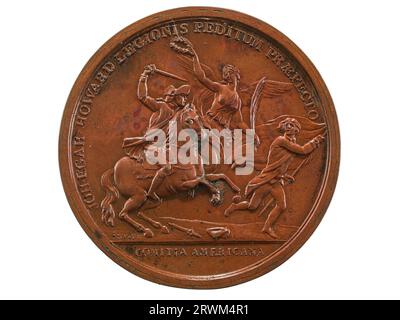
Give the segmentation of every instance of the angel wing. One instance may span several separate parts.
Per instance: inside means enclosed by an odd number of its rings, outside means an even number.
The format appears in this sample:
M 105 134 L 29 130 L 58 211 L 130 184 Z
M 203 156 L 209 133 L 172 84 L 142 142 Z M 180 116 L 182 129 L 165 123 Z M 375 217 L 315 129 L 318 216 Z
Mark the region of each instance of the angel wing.
M 263 81 L 264 79 L 263 96 L 267 98 L 272 98 L 277 97 L 293 89 L 293 85 L 292 83 L 276 81 L 274 80 L 270 80 L 265 77 L 264 77 L 259 80 L 254 82 L 251 84 L 247 86 L 246 85 L 242 85 L 240 91 L 249 93 L 253 92 L 262 79 Z
M 282 82 L 278 81 L 270 80 L 266 80 L 263 92 L 264 97 L 268 98 L 272 98 L 277 97 L 293 89 L 293 84 L 291 83 Z

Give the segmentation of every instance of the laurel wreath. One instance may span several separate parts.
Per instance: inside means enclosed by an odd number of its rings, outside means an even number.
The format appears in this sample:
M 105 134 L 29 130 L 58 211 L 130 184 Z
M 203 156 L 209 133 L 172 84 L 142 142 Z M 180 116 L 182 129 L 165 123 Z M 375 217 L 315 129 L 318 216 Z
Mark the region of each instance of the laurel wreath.
M 193 47 L 190 41 L 187 39 L 181 36 L 177 36 L 171 40 L 170 45 L 171 48 L 178 53 L 187 55 L 192 56 L 194 56 L 193 49 Z

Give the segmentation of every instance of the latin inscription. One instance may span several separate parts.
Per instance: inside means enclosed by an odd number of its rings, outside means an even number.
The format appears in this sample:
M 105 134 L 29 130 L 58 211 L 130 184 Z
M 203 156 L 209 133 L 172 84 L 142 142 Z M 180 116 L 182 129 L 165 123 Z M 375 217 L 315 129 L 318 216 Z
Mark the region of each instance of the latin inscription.
M 204 247 L 194 248 L 172 247 L 163 247 L 157 248 L 153 247 L 149 248 L 147 247 L 141 248 L 135 247 L 131 250 L 129 250 L 134 256 L 143 258 L 146 257 L 210 257 L 237 256 L 254 256 L 256 257 L 265 255 L 264 251 L 260 248 L 238 247 Z
M 263 50 L 264 43 L 260 38 L 237 27 L 223 23 L 207 21 L 197 21 L 190 23 L 171 24 L 153 29 L 145 34 L 135 38 L 123 46 L 113 57 L 115 62 L 120 65 L 124 63 L 130 57 L 146 46 L 154 42 L 164 38 L 168 38 L 179 35 L 184 35 L 190 32 L 197 33 L 203 33 L 221 36 L 241 42 L 258 51 Z
M 93 99 L 98 95 L 99 95 L 102 89 L 109 77 L 115 70 L 115 64 L 110 61 L 105 63 L 95 75 L 88 85 L 78 104 L 77 111 L 75 118 L 75 126 L 80 127 L 84 127 L 87 119 L 92 109 L 93 103 Z
M 98 207 L 95 197 L 91 189 L 87 179 L 87 171 L 86 167 L 87 163 L 85 157 L 85 137 L 80 135 L 77 133 L 73 139 L 73 149 L 72 153 L 73 157 L 73 164 L 77 187 L 80 194 L 87 208 L 92 209 Z
M 319 116 L 318 112 L 314 109 L 316 108 L 315 99 L 312 93 L 307 87 L 303 78 L 294 67 L 282 53 L 276 48 L 272 46 L 269 46 L 266 53 L 267 58 L 273 62 L 284 74 L 293 84 L 298 92 L 300 96 L 300 98 L 303 102 L 306 109 L 306 113 L 308 118 L 312 120 L 316 120 Z

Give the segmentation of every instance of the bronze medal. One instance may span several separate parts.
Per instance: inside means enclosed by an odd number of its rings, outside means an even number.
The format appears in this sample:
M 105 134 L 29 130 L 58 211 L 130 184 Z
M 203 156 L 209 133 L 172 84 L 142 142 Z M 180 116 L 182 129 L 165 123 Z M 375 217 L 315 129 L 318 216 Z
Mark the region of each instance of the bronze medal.
M 82 227 L 99 248 L 118 264 L 135 274 L 157 283 L 186 288 L 214 288 L 230 286 L 258 277 L 279 266 L 300 248 L 319 224 L 333 195 L 339 168 L 339 131 L 333 103 L 324 82 L 308 58 L 284 35 L 267 24 L 249 16 L 225 9 L 193 7 L 170 10 L 152 15 L 129 26 L 110 39 L 89 61 L 77 79 L 66 104 L 60 132 L 59 153 L 62 180 L 71 207 Z

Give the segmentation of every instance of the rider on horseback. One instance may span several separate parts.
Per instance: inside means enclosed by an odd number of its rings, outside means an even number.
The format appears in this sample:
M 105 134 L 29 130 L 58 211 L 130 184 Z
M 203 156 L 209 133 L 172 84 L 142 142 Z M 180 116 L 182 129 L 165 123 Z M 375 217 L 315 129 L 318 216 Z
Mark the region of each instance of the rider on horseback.
M 143 162 L 143 151 L 147 144 L 151 143 L 146 135 L 150 134 L 155 129 L 160 129 L 167 133 L 169 123 L 174 117 L 178 111 L 183 109 L 187 104 L 190 87 L 189 85 L 183 85 L 177 88 L 172 85 L 168 86 L 163 98 L 154 98 L 148 95 L 147 81 L 149 76 L 157 70 L 155 65 L 151 64 L 146 66 L 139 79 L 137 94 L 139 100 L 148 108 L 153 112 L 150 118 L 148 127 L 146 133 L 143 137 L 133 137 L 125 138 L 123 144 L 125 151 L 130 157 L 140 162 Z M 150 187 L 147 193 L 148 197 L 153 199 L 159 201 L 159 198 L 155 191 L 161 184 L 166 177 L 172 173 L 172 169 L 171 164 L 168 163 L 159 169 L 153 179 Z

